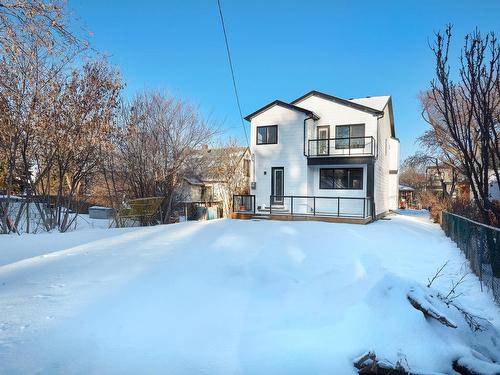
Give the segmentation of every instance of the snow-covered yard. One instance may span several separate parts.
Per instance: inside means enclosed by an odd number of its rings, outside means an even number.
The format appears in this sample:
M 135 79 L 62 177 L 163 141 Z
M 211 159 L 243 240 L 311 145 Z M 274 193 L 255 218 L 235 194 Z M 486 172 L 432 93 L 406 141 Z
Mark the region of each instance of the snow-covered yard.
M 418 292 L 445 262 L 444 276 L 437 279 L 431 287 L 445 295 L 467 269 L 465 258 L 435 223 L 430 223 L 423 213 L 410 212 L 365 226 L 311 222 L 284 222 L 221 220 L 129 229 L 95 229 L 63 234 L 15 235 L 0 237 L 0 373 L 73 374 L 281 374 L 354 374 L 353 359 L 370 350 L 392 362 L 398 361 L 415 370 L 452 373 L 451 362 L 459 356 L 479 357 L 470 346 L 498 361 L 499 350 L 491 339 L 492 326 L 488 332 L 470 332 L 456 309 L 444 307 L 445 311 L 460 327 L 455 329 L 428 318 L 409 304 L 406 293 L 412 289 Z M 460 305 L 500 326 L 500 312 L 488 292 L 481 293 L 478 279 L 470 274 L 459 287 Z

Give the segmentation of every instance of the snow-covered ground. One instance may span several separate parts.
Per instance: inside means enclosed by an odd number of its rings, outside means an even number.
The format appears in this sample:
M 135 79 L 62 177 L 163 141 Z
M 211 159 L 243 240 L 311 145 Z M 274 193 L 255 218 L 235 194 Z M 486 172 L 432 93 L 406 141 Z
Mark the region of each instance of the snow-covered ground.
M 465 259 L 437 225 L 428 221 L 426 213 L 409 211 L 366 226 L 330 223 L 218 220 L 142 228 L 86 230 L 62 234 L 17 235 L 0 236 L 0 374 L 266 374 L 354 374 L 353 359 L 370 350 L 386 359 L 403 363 L 412 369 L 451 373 L 451 362 L 460 356 L 471 357 L 471 344 L 494 360 L 499 351 L 484 334 L 468 332 L 456 311 L 446 311 L 460 327 L 454 330 L 426 317 L 407 302 L 406 293 L 411 289 L 417 293 L 447 260 L 443 275 L 432 284 L 435 291 L 447 294 L 453 282 L 468 270 Z M 488 292 L 481 293 L 478 279 L 470 274 L 459 287 L 460 305 L 500 326 L 500 312 Z

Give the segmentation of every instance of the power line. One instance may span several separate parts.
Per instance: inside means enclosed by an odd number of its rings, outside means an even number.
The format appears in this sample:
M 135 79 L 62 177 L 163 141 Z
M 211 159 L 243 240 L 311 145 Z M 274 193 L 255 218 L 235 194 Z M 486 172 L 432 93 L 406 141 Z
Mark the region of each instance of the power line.
M 220 0 L 217 0 L 218 8 L 220 16 L 225 42 L 228 59 L 232 78 L 233 86 L 240 117 L 241 125 L 243 129 L 247 145 L 249 146 L 249 141 L 244 121 L 240 103 L 235 77 L 233 65 L 228 41 L 227 34 L 225 26 L 224 19 L 221 7 Z

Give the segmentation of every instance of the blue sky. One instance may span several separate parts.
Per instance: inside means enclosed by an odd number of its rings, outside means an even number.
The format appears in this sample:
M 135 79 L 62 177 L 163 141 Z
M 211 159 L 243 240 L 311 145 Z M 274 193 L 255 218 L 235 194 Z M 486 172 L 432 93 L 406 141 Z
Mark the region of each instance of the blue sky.
M 402 158 L 416 151 L 415 139 L 428 127 L 420 116 L 418 94 L 427 87 L 433 76 L 433 56 L 428 45 L 434 33 L 450 22 L 454 25 L 455 40 L 453 53 L 458 54 L 465 34 L 477 27 L 483 32 L 494 31 L 500 35 L 500 1 L 261 1 L 221 0 L 228 34 L 244 116 L 275 99 L 289 101 L 313 89 L 345 98 L 381 95 L 391 95 L 393 99 L 397 135 L 401 141 Z M 227 134 L 244 140 L 231 82 L 216 0 L 195 1 L 71 0 L 68 7 L 79 19 L 79 25 L 93 33 L 92 46 L 109 56 L 110 62 L 119 68 L 126 84 L 125 97 L 132 97 L 135 92 L 151 89 L 168 93 L 187 99 L 200 106 L 204 114 L 222 122 Z

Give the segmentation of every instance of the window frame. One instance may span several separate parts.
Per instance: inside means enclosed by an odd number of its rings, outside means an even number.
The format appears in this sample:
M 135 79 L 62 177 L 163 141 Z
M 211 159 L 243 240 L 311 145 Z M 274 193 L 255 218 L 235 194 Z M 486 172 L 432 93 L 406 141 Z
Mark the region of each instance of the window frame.
M 331 126 L 329 125 L 320 125 L 316 127 L 316 155 L 320 156 L 326 156 L 330 155 Z M 326 129 L 327 131 L 327 138 L 320 138 L 320 132 Z M 327 152 L 320 152 L 320 147 L 321 147 Z
M 278 144 L 278 125 L 276 124 L 274 125 L 269 125 L 257 126 L 256 129 L 256 145 L 263 145 Z M 269 138 L 268 134 L 268 130 L 266 130 L 266 142 L 259 142 L 259 129 L 261 129 L 262 128 L 267 128 L 265 129 L 274 128 L 276 129 L 276 138 L 275 142 L 267 142 L 268 137 Z
M 358 149 L 365 148 L 366 144 L 365 144 L 364 140 L 366 136 L 366 123 L 356 123 L 354 124 L 343 124 L 335 125 L 335 149 Z M 355 141 L 353 144 L 352 139 L 351 133 L 352 134 L 351 128 L 354 126 L 363 126 L 363 134 L 362 138 L 358 137 L 353 138 Z M 347 127 L 349 130 L 349 134 L 347 138 L 337 137 L 337 128 Z M 361 140 L 362 144 L 355 142 L 360 140 Z M 351 139 L 351 142 L 348 140 Z
M 360 167 L 355 167 L 351 168 L 319 168 L 319 189 L 322 190 L 364 190 L 364 168 Z M 343 170 L 347 172 L 347 181 L 348 187 L 343 188 L 335 186 L 335 180 L 333 180 L 333 188 L 326 187 L 322 187 L 322 180 L 321 176 L 323 170 L 327 171 L 331 170 L 334 178 L 335 174 L 335 170 Z M 361 187 L 357 188 L 352 187 L 351 172 L 352 170 L 356 170 L 361 171 Z

